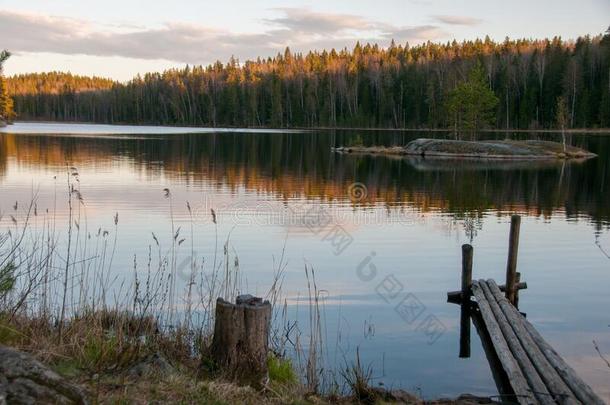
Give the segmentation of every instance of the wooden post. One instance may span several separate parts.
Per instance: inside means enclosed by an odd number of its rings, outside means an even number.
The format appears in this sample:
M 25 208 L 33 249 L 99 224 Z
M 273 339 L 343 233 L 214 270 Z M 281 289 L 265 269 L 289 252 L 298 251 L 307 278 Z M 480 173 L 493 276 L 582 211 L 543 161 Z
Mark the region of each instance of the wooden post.
M 460 347 L 459 358 L 469 358 L 471 354 L 471 339 L 470 326 L 471 322 L 470 313 L 470 301 L 466 301 L 461 304 L 460 313 Z
M 517 280 L 517 274 L 516 274 L 518 251 L 520 226 L 521 218 L 518 214 L 511 217 L 511 223 L 509 239 L 509 247 L 507 264 L 506 275 L 506 291 L 505 293 L 506 297 L 511 304 L 515 305 L 516 288 Z
M 514 304 L 515 308 L 519 309 L 519 289 L 518 287 L 521 283 L 521 274 L 520 272 L 516 272 L 516 280 L 515 293 Z
M 473 247 L 467 243 L 462 246 L 462 277 L 461 281 L 462 301 L 466 301 L 470 299 L 471 293 L 470 289 L 472 282 L 472 276 L 473 254 Z
M 460 332 L 460 349 L 459 358 L 470 358 L 470 334 L 470 302 L 472 278 L 473 248 L 470 244 L 464 244 L 462 247 L 462 269 L 461 292 Z
M 250 385 L 257 389 L 263 388 L 268 379 L 268 345 L 271 315 L 271 304 L 259 298 L 248 295 L 237 296 L 236 304 L 229 303 L 221 298 L 217 299 L 214 333 L 211 351 L 212 358 L 224 376 L 245 385 Z

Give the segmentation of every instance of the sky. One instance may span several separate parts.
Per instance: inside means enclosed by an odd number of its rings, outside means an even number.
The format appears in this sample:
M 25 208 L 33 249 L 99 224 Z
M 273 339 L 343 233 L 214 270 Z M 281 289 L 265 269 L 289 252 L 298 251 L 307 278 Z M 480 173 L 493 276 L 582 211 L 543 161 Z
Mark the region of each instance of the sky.
M 610 0 L 581 0 L 577 2 L 564 0 L 461 0 L 334 0 L 318 1 L 286 0 L 282 1 L 262 0 L 207 1 L 203 0 L 108 0 L 95 2 L 84 0 L 0 0 L 0 49 L 9 49 L 14 55 L 5 65 L 5 75 L 56 70 L 79 74 L 103 76 L 125 81 L 138 74 L 191 64 L 205 64 L 227 60 L 232 56 L 241 61 L 258 57 L 272 56 L 284 50 L 286 46 L 297 52 L 335 48 L 352 47 L 357 41 L 378 43 L 386 47 L 393 38 L 398 43 L 418 44 L 427 41 L 441 41 L 471 39 L 488 35 L 493 39 L 560 37 L 570 39 L 587 34 L 596 35 L 605 31 L 610 23 Z

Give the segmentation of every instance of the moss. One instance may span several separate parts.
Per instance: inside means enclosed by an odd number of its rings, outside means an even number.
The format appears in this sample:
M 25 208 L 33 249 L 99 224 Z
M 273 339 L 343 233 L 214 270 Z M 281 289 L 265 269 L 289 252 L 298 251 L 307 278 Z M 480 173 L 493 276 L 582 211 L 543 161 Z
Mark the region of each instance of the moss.
M 51 366 L 57 373 L 66 378 L 74 378 L 78 377 L 83 373 L 76 361 L 72 359 L 65 359 L 59 361 Z

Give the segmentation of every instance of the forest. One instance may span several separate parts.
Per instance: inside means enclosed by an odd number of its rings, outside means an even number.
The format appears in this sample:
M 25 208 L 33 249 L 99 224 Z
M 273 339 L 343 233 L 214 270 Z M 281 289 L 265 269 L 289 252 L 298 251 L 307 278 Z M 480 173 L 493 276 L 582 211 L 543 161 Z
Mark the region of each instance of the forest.
M 10 52 L 4 50 L 0 52 L 0 127 L 1 127 L 11 122 L 14 117 L 13 104 L 13 100 L 8 91 L 7 87 L 6 82 L 3 75 L 3 66 L 6 60 L 11 56 Z
M 475 72 L 492 93 L 487 104 L 493 109 L 485 121 L 485 127 L 501 129 L 529 129 L 556 128 L 559 107 L 567 128 L 591 128 L 610 127 L 610 30 L 603 35 L 582 37 L 568 41 L 558 38 L 538 40 L 524 39 L 496 42 L 488 38 L 471 41 L 423 44 L 415 46 L 392 44 L 386 48 L 373 44 L 356 44 L 353 49 L 293 53 L 289 48 L 274 57 L 241 62 L 232 57 L 227 63 L 218 62 L 205 66 L 191 66 L 138 76 L 125 83 L 94 77 L 86 77 L 56 72 L 17 75 L 6 79 L 6 86 L 13 99 L 17 119 L 111 123 L 245 127 L 365 127 L 388 128 L 450 128 L 456 123 L 456 91 Z

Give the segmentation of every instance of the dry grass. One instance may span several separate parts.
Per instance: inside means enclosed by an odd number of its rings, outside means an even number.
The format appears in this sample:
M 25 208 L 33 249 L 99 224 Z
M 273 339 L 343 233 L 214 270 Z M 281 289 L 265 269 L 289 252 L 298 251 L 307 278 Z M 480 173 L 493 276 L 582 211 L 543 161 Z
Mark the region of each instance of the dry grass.
M 160 333 L 155 324 L 149 320 L 145 323 L 125 313 L 113 313 L 106 310 L 78 316 L 66 321 L 63 330 L 62 339 L 58 340 L 58 325 L 45 318 L 38 317 L 16 316 L 10 319 L 0 314 L 0 344 L 8 345 L 33 354 L 42 361 L 51 365 L 71 363 L 80 373 L 91 374 L 125 369 L 150 354 L 159 353 L 180 363 L 195 367 L 194 354 L 189 345 L 185 344 L 187 340 L 181 331 L 171 331 Z M 133 325 L 139 328 L 134 330 Z
M 125 313 L 101 311 L 73 318 L 64 324 L 61 343 L 57 340 L 59 326 L 51 324 L 44 318 L 14 317 L 9 321 L 6 317 L 0 317 L 0 344 L 8 345 L 32 354 L 70 380 L 87 388 L 95 403 L 149 403 L 155 401 L 185 403 L 222 403 L 267 404 L 292 403 L 294 398 L 302 398 L 303 390 L 288 363 L 276 361 L 276 374 L 266 389 L 260 392 L 248 387 L 239 387 L 231 383 L 202 378 L 200 371 L 201 354 L 190 345 L 190 339 L 184 331 L 160 331 L 154 322 L 142 322 Z M 169 363 L 168 369 L 157 368 L 156 364 L 148 365 L 147 360 L 152 356 L 160 357 Z M 133 371 L 143 365 L 145 373 L 137 373 Z
M 372 369 L 370 367 L 362 365 L 359 353 L 359 347 L 356 350 L 356 361 L 350 366 L 348 366 L 342 374 L 343 378 L 349 386 L 353 394 L 355 400 L 367 404 L 373 404 L 380 399 L 378 394 L 371 386 Z
M 593 339 L 593 344 L 596 351 L 601 360 L 603 361 L 608 368 L 610 368 L 610 360 L 605 356 L 602 353 L 597 342 L 594 340 Z

